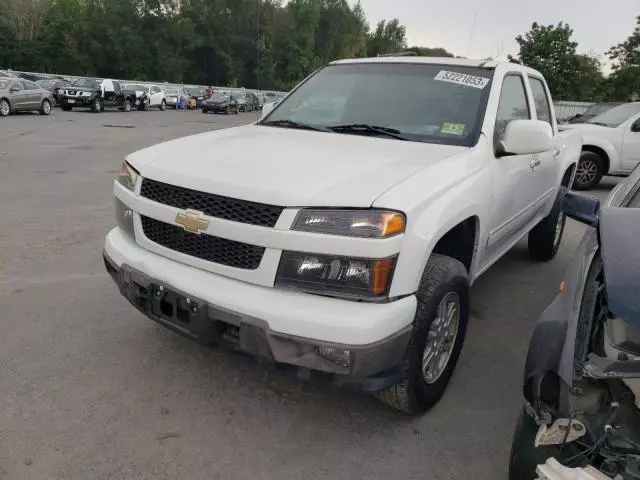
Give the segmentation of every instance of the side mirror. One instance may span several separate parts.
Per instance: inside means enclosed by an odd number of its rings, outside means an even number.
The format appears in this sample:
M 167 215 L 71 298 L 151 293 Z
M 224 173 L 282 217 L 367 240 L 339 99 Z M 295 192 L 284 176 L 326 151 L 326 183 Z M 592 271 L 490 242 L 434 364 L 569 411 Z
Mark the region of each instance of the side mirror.
M 546 122 L 538 120 L 513 120 L 507 125 L 503 141 L 501 141 L 500 150 L 501 155 L 521 155 L 541 153 L 553 149 L 553 133 L 550 125 Z
M 10 92 L 15 93 L 13 92 L 18 92 L 22 90 L 20 87 L 14 86 L 10 88 Z
M 579 118 L 583 116 L 583 114 L 582 113 L 578 113 L 576 114 L 575 114 L 573 118 Z
M 596 198 L 571 192 L 567 192 L 563 200 L 562 209 L 567 216 L 579 222 L 594 227 L 598 227 L 600 203 Z
M 637 119 L 631 126 L 631 131 L 634 132 L 640 132 L 640 119 Z
M 261 117 L 265 117 L 266 116 L 274 109 L 275 105 L 275 103 L 271 102 L 269 103 L 265 103 L 262 108 L 262 112 Z

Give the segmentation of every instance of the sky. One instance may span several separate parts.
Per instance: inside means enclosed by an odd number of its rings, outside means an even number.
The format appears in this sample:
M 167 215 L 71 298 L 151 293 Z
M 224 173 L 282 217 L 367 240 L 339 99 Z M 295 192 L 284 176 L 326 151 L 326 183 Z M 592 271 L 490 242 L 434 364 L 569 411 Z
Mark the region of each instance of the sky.
M 455 0 L 451 1 L 419 0 L 360 0 L 372 29 L 379 20 L 397 18 L 406 26 L 409 46 L 442 47 L 457 55 L 474 58 L 496 57 L 519 53 L 515 37 L 528 31 L 534 21 L 544 25 L 555 24 L 561 21 L 567 22 L 574 30 L 573 40 L 579 43 L 577 52 L 597 55 L 607 68 L 605 52 L 612 46 L 624 41 L 634 30 L 636 16 L 640 15 L 640 0 Z

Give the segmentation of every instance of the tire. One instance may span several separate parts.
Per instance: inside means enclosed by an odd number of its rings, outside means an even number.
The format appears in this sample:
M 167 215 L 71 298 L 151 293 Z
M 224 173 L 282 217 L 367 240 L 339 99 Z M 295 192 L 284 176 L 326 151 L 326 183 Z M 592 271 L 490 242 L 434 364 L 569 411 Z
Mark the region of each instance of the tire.
M 543 445 L 536 448 L 534 444 L 539 427 L 531 417 L 522 409 L 514 432 L 510 454 L 508 476 L 509 480 L 534 480 L 538 477 L 536 473 L 536 467 L 541 464 L 545 463 L 551 456 L 560 462 L 573 456 L 581 450 L 573 443 L 565 444 L 562 448 L 557 445 Z
M 144 102 L 143 107 L 143 111 L 145 111 L 145 112 L 150 110 L 150 101 L 148 100 Z
M 205 107 L 207 106 L 203 106 L 202 108 L 202 112 L 203 114 L 207 114 L 208 112 L 207 108 Z
M 582 151 L 576 171 L 573 187 L 574 190 L 588 190 L 594 187 L 599 183 L 606 172 L 604 170 L 605 162 L 601 155 L 590 151 Z
M 546 217 L 528 233 L 528 249 L 531 259 L 544 262 L 553 259 L 557 253 L 561 244 L 563 234 L 566 223 L 566 216 L 562 210 L 562 205 L 564 197 L 567 191 L 566 187 L 560 186 L 557 196 L 552 209 L 548 216 Z
M 50 115 L 52 107 L 51 102 L 46 99 L 42 101 L 41 107 L 39 111 L 40 115 L 44 115 L 46 116 Z
M 227 106 L 226 111 L 226 115 L 230 115 L 231 113 L 231 111 L 230 106 Z
M 8 100 L 3 98 L 4 99 L 0 99 L 0 117 L 7 117 L 11 112 L 11 108 L 10 104 Z
M 160 108 L 159 106 L 160 111 L 165 111 L 167 107 L 166 106 L 166 102 L 164 99 L 161 101 Z
M 453 258 L 433 253 L 426 266 L 417 293 L 417 308 L 413 324 L 413 332 L 401 368 L 401 377 L 398 383 L 376 393 L 376 397 L 385 404 L 401 412 L 411 414 L 422 414 L 435 405 L 443 395 L 451 378 L 464 342 L 469 316 L 469 279 L 467 270 L 462 263 Z M 449 338 L 441 368 L 423 373 L 423 357 L 427 352 L 431 330 L 437 327 L 439 314 L 443 312 L 442 304 L 457 300 L 458 322 L 455 331 L 450 328 L 440 334 L 445 338 L 453 336 L 453 344 Z
M 124 112 L 130 112 L 131 110 L 131 101 L 127 99 L 126 99 L 123 104 L 123 106 L 122 108 Z
M 95 97 L 91 104 L 91 111 L 94 113 L 100 113 L 103 111 L 104 107 L 102 101 L 99 97 Z

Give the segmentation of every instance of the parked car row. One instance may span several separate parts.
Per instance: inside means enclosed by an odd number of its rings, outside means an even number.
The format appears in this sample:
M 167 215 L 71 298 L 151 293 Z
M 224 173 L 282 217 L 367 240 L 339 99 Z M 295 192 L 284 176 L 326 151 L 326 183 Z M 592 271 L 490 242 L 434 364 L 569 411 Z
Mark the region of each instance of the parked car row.
M 51 93 L 48 97 L 42 92 L 43 98 L 39 101 L 43 111 L 50 112 L 50 108 L 43 105 L 45 96 L 50 107 L 58 106 L 68 111 L 78 108 L 88 108 L 95 112 L 100 112 L 107 108 L 118 108 L 124 111 L 129 111 L 134 108 L 143 111 L 154 109 L 165 110 L 169 108 L 200 109 L 207 113 L 214 110 L 212 103 L 206 104 L 208 87 L 159 84 L 84 77 L 66 77 L 34 73 L 0 70 L 0 79 L 12 81 L 13 92 L 6 93 L 2 98 L 3 110 L 7 116 L 12 112 L 38 110 L 33 104 L 33 92 L 17 94 L 18 91 L 29 90 L 42 89 Z M 245 89 L 213 87 L 216 94 L 229 96 L 229 113 L 240 112 L 250 112 L 262 109 L 263 104 L 274 102 L 285 96 L 280 92 L 259 92 Z M 226 108 L 221 111 L 226 114 Z

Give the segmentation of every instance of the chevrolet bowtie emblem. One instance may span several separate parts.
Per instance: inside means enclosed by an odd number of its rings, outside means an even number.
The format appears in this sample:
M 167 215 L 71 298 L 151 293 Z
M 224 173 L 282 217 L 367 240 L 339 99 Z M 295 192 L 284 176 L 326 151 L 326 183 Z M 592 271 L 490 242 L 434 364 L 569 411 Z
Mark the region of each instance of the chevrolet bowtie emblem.
M 187 212 L 178 214 L 175 220 L 178 225 L 182 226 L 184 230 L 193 233 L 199 234 L 203 231 L 206 230 L 210 221 L 202 220 L 199 213 L 187 211 Z

